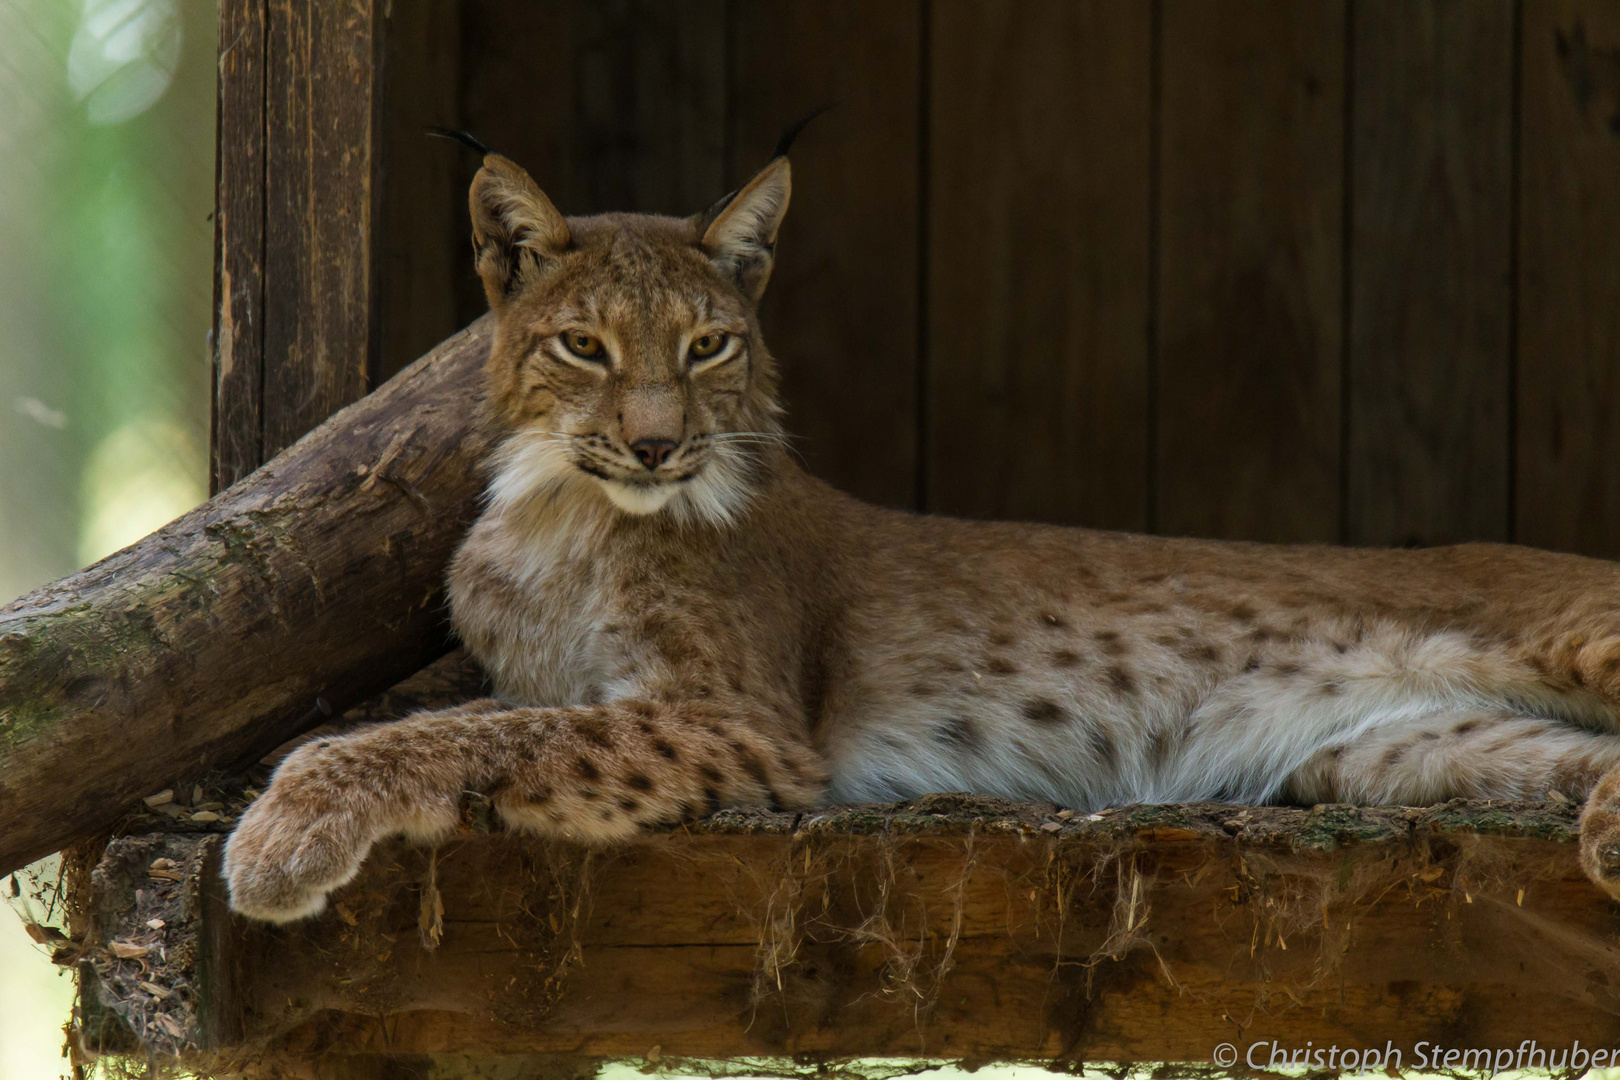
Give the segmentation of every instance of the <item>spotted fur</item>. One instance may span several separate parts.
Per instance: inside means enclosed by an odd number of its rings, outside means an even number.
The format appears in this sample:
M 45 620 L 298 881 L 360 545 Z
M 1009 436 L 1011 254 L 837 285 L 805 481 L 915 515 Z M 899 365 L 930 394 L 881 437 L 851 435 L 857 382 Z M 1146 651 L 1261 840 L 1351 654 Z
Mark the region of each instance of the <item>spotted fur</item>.
M 471 190 L 477 264 L 498 323 L 487 373 L 489 418 L 505 437 L 492 459 L 487 506 L 454 561 L 449 581 L 455 627 L 492 676 L 498 697 L 303 746 L 289 758 L 229 841 L 225 865 L 236 909 L 277 921 L 316 913 L 379 838 L 400 832 L 431 842 L 451 828 L 461 791 L 487 790 L 511 827 L 588 842 L 611 842 L 725 806 L 811 807 L 955 791 L 1049 800 L 1076 808 L 1181 800 L 1426 803 L 1452 797 L 1593 796 L 1583 819 L 1582 865 L 1609 889 L 1620 874 L 1620 646 L 1620 567 L 1579 557 L 1487 544 L 1399 552 L 1227 543 L 915 516 L 862 505 L 806 475 L 783 445 L 776 371 L 756 318 L 789 192 L 789 165 L 780 158 L 718 209 L 689 220 L 623 215 L 564 220 L 519 168 L 491 154 Z M 599 360 L 570 353 L 565 332 L 601 343 Z M 655 466 L 636 457 L 641 440 L 675 447 Z M 705 334 L 725 334 L 723 349 L 698 358 L 692 344 Z

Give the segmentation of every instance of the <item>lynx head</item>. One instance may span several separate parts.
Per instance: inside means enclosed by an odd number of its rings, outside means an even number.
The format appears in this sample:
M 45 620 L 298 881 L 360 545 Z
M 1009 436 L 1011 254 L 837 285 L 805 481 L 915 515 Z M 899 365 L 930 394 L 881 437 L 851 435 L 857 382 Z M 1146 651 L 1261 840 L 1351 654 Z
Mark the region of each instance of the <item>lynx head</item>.
M 471 185 L 470 202 L 477 269 L 497 321 L 486 377 L 489 403 L 507 437 L 497 454 L 489 498 L 498 507 L 574 489 L 607 501 L 629 515 L 669 514 L 679 520 L 724 525 L 745 507 L 762 458 L 780 445 L 775 367 L 762 341 L 756 308 L 772 270 L 774 242 L 790 198 L 788 159 L 779 155 L 739 190 L 689 219 L 627 213 L 565 219 L 522 168 L 491 152 Z

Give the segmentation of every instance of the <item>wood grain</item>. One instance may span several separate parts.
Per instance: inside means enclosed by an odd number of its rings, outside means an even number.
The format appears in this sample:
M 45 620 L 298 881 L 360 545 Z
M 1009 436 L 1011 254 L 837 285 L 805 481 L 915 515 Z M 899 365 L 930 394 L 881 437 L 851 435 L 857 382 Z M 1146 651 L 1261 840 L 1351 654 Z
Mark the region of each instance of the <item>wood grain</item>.
M 294 734 L 396 682 L 448 650 L 441 583 L 448 560 L 477 512 L 485 441 L 474 417 L 492 325 L 486 319 L 446 343 L 368 397 L 331 418 L 276 461 L 141 542 L 89 568 L 0 608 L 0 821 L 0 874 L 56 850 L 76 837 L 106 828 L 151 791 L 212 769 L 255 760 Z
M 723 193 L 727 53 L 726 0 L 603 0 L 573 6 L 577 114 L 573 123 L 579 173 L 574 180 L 579 203 L 566 209 L 566 213 L 633 211 L 685 216 L 704 208 Z
M 1143 530 L 1147 524 L 1149 242 L 1152 42 L 1150 6 L 1062 0 L 943 0 L 933 6 L 930 115 L 929 276 L 929 443 L 926 449 L 931 506 L 947 513 Z
M 432 855 L 431 886 L 444 906 L 440 943 L 427 950 L 418 929 L 431 856 L 398 842 L 380 848 L 322 918 L 281 928 L 233 921 L 219 932 L 218 884 L 205 878 L 215 837 L 190 837 L 191 856 L 160 835 L 117 840 L 97 873 L 97 910 L 120 913 L 100 927 L 102 938 L 160 945 L 164 956 L 207 958 L 197 971 L 171 964 L 156 976 L 99 948 L 92 953 L 98 992 L 151 1044 L 168 1038 L 147 1012 L 137 978 L 195 986 L 200 998 L 240 1001 L 240 1032 L 176 1016 L 192 1048 L 266 1047 L 283 1066 L 361 1067 L 460 1055 L 509 1068 L 546 1054 L 735 1057 L 740 1055 L 931 1056 L 984 1060 L 1207 1062 L 1218 1043 L 1400 1047 L 1407 1068 L 1420 1040 L 1447 1046 L 1608 1045 L 1620 1037 L 1620 998 L 1602 973 L 1617 961 L 1609 901 L 1579 874 L 1575 857 L 1576 808 L 1549 804 L 1451 804 L 1430 808 L 1248 808 L 1214 805 L 1141 807 L 1065 821 L 1049 806 L 939 795 L 904 805 L 839 807 L 809 817 L 733 812 L 593 858 L 515 837 L 466 833 Z M 177 883 L 152 882 L 143 872 L 159 849 L 185 870 Z M 1121 902 L 1135 896 L 1134 936 L 1120 939 Z
M 459 126 L 460 6 L 453 0 L 414 0 L 386 5 L 379 29 L 378 164 L 375 171 L 380 187 L 376 272 L 378 278 L 375 319 L 378 340 L 376 362 L 369 374 L 371 387 L 380 384 L 464 325 L 457 306 L 457 277 L 471 275 L 462 146 L 427 135 L 428 128 Z
M 1345 5 L 1339 0 L 1297 5 L 1289 0 L 1165 0 L 1163 8 L 1159 302 L 1158 529 L 1164 533 L 1287 541 L 1339 539 L 1340 518 Z
M 1349 346 L 1348 538 L 1352 543 L 1399 544 L 1508 539 L 1508 518 L 1512 204 L 1515 10 L 1511 0 L 1363 0 L 1352 8 L 1353 104 Z
M 372 314 L 375 292 L 376 143 L 374 122 L 376 21 L 372 0 L 336 0 L 318 5 L 291 0 L 269 0 L 265 212 L 266 217 L 263 454 L 268 459 L 368 389 L 376 351 Z
M 212 331 L 214 344 L 210 486 L 215 493 L 251 472 L 262 462 L 262 383 L 265 322 L 264 289 L 264 212 L 266 41 L 266 0 L 225 0 L 219 6 L 219 50 L 217 91 L 214 315 Z
M 912 507 L 916 496 L 919 249 L 919 124 L 921 4 L 916 0 L 838 0 L 810 5 L 787 0 L 763 0 L 733 7 L 734 74 L 730 97 L 731 134 L 727 184 L 737 186 L 765 164 L 783 130 L 817 106 L 835 105 L 806 130 L 793 149 L 793 200 L 779 239 L 775 269 L 761 309 L 765 338 L 782 367 L 788 427 L 806 464 L 813 473 L 862 498 L 885 505 Z
M 1602 0 L 1581 3 L 1526 0 L 1523 13 L 1523 73 L 1517 387 L 1518 421 L 1515 539 L 1527 544 L 1620 558 L 1620 375 L 1620 95 L 1620 7 Z

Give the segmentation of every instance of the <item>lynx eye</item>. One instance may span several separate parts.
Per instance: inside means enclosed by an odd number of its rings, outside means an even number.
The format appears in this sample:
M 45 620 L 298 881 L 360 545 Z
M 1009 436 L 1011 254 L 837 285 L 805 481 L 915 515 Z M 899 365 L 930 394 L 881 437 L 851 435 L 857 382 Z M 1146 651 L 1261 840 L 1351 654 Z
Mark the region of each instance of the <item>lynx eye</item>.
M 600 340 L 588 334 L 577 331 L 566 331 L 560 335 L 562 341 L 566 348 L 574 355 L 583 359 L 598 360 L 603 359 L 604 349 Z
M 695 359 L 705 359 L 713 356 L 718 353 L 728 340 L 729 335 L 724 332 L 715 331 L 698 336 L 692 342 L 690 346 L 690 355 Z

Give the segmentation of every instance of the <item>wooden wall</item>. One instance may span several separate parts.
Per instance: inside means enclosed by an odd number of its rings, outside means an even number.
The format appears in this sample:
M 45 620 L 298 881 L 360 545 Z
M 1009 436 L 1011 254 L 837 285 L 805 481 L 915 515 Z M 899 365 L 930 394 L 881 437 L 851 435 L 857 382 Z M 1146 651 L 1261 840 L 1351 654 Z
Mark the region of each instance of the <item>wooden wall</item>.
M 694 211 L 759 167 L 783 126 L 822 102 L 837 102 L 794 150 L 796 189 L 765 311 L 767 336 L 786 369 L 790 424 L 812 469 L 858 495 L 890 505 L 1181 534 L 1387 545 L 1485 538 L 1620 556 L 1620 392 L 1620 6 L 1609 0 L 449 0 L 416 0 L 380 16 L 378 358 L 369 378 L 382 378 L 481 309 L 468 258 L 463 191 L 474 163 L 419 133 L 424 122 L 463 126 L 525 165 L 564 211 Z

